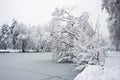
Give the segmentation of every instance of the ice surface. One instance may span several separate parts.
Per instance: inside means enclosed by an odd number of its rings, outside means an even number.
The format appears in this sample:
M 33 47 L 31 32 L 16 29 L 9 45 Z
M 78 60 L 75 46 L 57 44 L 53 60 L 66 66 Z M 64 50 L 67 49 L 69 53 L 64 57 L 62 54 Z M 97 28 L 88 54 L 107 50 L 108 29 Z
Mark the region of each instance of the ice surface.
M 61 63 L 57 63 L 53 61 L 52 60 L 52 53 L 43 53 L 45 54 L 39 53 L 23 53 L 25 54 L 21 53 L 1 53 L 0 56 L 0 80 L 73 80 L 73 79 L 77 74 L 77 72 L 73 72 L 72 69 L 75 67 L 69 66 L 72 64 L 63 63 L 65 64 Z

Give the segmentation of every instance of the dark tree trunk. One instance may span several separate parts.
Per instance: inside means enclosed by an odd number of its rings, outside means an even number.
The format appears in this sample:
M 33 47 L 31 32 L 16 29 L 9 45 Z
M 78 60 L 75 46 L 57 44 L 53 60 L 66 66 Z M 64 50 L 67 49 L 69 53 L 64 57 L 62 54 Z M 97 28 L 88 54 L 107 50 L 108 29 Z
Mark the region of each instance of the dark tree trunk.
M 22 40 L 22 52 L 25 52 L 25 40 Z
M 115 48 L 116 46 L 116 51 L 120 51 L 119 48 L 119 44 L 117 42 L 116 44 Z
M 14 35 L 13 37 L 12 42 L 13 45 L 13 49 L 16 49 L 16 45 L 15 47 L 16 44 L 16 41 Z
M 5 44 L 5 51 L 7 48 L 7 44 Z
M 36 52 L 39 52 L 39 49 L 37 49 Z

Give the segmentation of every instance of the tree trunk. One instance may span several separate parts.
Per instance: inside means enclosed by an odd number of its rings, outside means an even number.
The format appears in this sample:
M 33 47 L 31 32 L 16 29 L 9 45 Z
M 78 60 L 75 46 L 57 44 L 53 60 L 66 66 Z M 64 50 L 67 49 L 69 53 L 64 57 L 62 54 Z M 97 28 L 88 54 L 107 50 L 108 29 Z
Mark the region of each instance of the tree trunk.
M 120 51 L 119 46 L 119 41 L 116 41 L 115 43 L 115 47 L 116 51 Z
M 7 48 L 7 44 L 5 44 L 5 51 Z
M 25 42 L 22 38 L 22 52 L 25 52 Z
M 16 43 L 15 37 L 14 36 L 12 40 L 13 48 L 14 49 L 16 49 L 16 45 L 15 47 Z

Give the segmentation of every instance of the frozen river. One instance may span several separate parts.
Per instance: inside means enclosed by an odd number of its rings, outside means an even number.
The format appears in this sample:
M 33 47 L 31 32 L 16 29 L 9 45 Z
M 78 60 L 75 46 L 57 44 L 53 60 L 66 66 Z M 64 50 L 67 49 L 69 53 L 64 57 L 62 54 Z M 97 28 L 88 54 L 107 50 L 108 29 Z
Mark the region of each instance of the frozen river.
M 73 80 L 73 79 L 77 74 L 77 72 L 73 72 L 72 70 L 74 69 L 71 65 L 73 64 L 61 63 L 57 63 L 53 61 L 52 60 L 52 54 L 50 53 L 43 53 L 45 54 L 37 53 L 28 53 L 30 54 L 26 53 L 1 53 L 0 56 L 0 80 Z

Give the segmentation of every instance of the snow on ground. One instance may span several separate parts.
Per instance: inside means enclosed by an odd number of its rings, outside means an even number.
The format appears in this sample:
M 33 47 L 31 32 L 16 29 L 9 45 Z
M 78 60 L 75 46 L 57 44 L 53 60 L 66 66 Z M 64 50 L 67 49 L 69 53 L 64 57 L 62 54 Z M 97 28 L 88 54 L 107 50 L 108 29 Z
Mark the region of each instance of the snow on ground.
M 62 63 L 57 63 L 53 61 L 52 60 L 52 53 L 43 53 L 45 54 L 39 53 L 23 53 L 25 54 L 21 53 L 1 53 L 0 56 L 0 80 L 73 80 L 74 78 L 77 74 L 77 72 L 73 72 L 74 67 L 70 66 L 72 64 Z
M 105 60 L 105 64 L 104 67 L 102 67 L 95 65 L 88 65 L 83 72 L 79 73 L 75 78 L 74 80 L 120 80 L 120 52 L 109 52 L 109 54 L 108 52 Z
M 100 80 L 100 76 L 103 72 L 103 68 L 99 66 L 95 65 L 88 65 L 85 69 L 84 71 L 77 75 L 77 77 L 73 80 Z
M 103 79 L 101 80 L 120 80 L 120 52 L 109 52 L 107 55 L 107 57 L 105 61 L 104 72 Z

